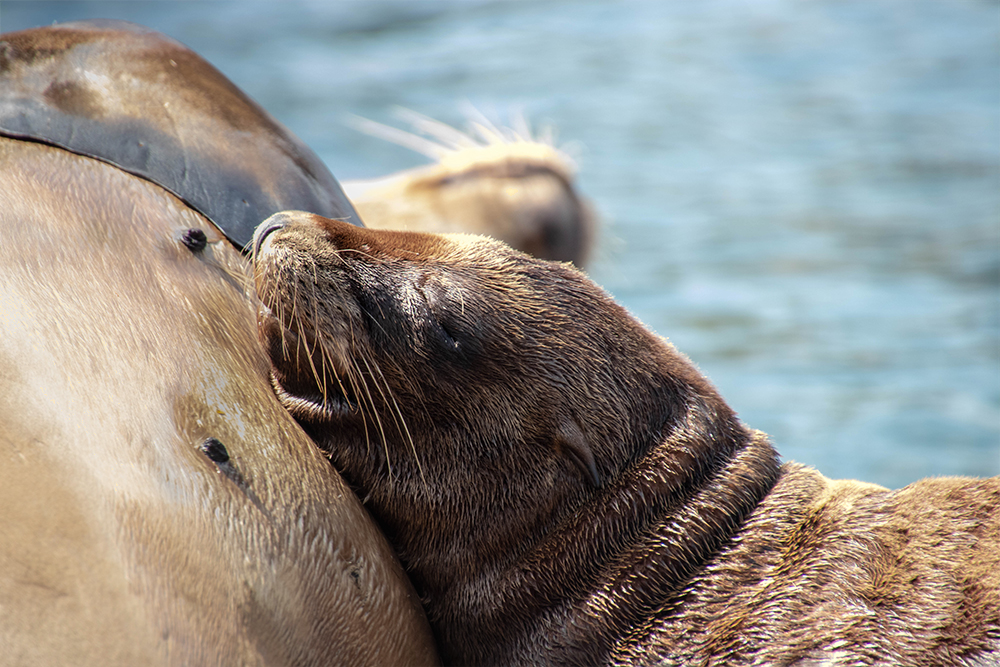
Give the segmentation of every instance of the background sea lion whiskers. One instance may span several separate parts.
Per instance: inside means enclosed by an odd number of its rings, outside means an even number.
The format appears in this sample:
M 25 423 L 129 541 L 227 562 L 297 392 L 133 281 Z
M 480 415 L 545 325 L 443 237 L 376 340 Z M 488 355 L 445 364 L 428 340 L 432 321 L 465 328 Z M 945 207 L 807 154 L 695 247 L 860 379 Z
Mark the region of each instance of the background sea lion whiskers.
M 510 128 L 497 126 L 472 106 L 467 109 L 468 123 L 464 131 L 407 109 L 397 109 L 397 116 L 412 127 L 411 132 L 359 117 L 351 117 L 348 122 L 358 130 L 405 147 L 434 159 L 434 164 L 410 169 L 372 180 L 344 182 L 345 190 L 369 228 L 433 232 L 465 232 L 489 235 L 540 258 L 570 261 L 583 267 L 594 245 L 596 218 L 592 205 L 577 191 L 575 174 L 576 164 L 565 148 L 556 148 L 551 125 L 533 133 L 523 114 L 513 114 Z

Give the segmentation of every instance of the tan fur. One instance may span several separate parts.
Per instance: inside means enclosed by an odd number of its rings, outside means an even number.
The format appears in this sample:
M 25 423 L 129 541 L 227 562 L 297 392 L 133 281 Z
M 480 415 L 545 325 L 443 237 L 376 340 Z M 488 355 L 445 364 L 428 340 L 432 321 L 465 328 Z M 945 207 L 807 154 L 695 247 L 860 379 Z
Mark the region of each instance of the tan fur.
M 539 261 L 482 237 L 364 230 L 306 213 L 285 212 L 264 221 L 255 234 L 255 282 L 264 304 L 258 330 L 272 361 L 272 380 L 280 398 L 360 494 L 396 549 L 424 602 L 444 659 L 451 664 L 900 665 L 996 664 L 1000 633 L 1000 480 L 930 479 L 893 492 L 869 484 L 831 481 L 795 463 L 782 466 L 764 434 L 746 428 L 689 360 L 630 316 L 581 273 L 567 265 Z
M 7 665 L 230 665 L 429 664 L 437 660 L 427 625 L 406 578 L 381 534 L 321 454 L 276 401 L 267 378 L 267 359 L 254 337 L 253 305 L 245 290 L 245 261 L 207 220 L 161 188 L 104 163 L 36 143 L 0 138 L 0 639 L 0 663 Z M 187 227 L 204 230 L 209 244 L 196 254 L 177 241 Z M 209 437 L 219 438 L 232 458 L 217 465 L 198 448 Z

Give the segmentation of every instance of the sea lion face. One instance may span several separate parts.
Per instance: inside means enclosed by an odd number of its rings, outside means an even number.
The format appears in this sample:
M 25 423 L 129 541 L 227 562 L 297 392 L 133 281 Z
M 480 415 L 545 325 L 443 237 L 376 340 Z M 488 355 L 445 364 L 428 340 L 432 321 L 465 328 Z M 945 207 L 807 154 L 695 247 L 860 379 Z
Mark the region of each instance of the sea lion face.
M 552 628 L 573 626 L 574 608 L 556 601 L 587 594 L 599 572 L 685 497 L 695 502 L 698 524 L 684 529 L 684 544 L 666 537 L 656 543 L 656 558 L 636 558 L 667 573 L 643 574 L 656 581 L 684 571 L 677 559 L 716 548 L 716 526 L 743 512 L 769 482 L 716 502 L 693 500 L 703 482 L 733 462 L 752 437 L 698 371 L 668 343 L 651 333 L 572 266 L 536 259 L 485 237 L 370 230 L 306 213 L 288 212 L 274 215 L 258 227 L 254 240 L 254 278 L 262 305 L 257 327 L 272 364 L 272 382 L 280 399 L 357 490 L 399 554 L 423 600 L 446 660 L 466 665 L 492 659 L 501 665 L 529 642 L 537 642 L 538 656 L 559 653 L 552 636 L 575 642 L 560 630 L 526 637 L 546 617 Z M 615 631 L 578 625 L 590 644 L 599 633 L 608 643 Z
M 485 237 L 368 230 L 305 213 L 281 213 L 264 222 L 255 233 L 255 282 L 264 306 L 258 328 L 272 361 L 274 386 L 285 405 L 331 454 L 337 467 L 378 506 L 423 498 L 433 505 L 470 494 L 484 507 L 520 506 L 540 515 L 570 499 L 580 500 L 618 472 L 635 451 L 665 428 L 680 411 L 684 383 L 700 381 L 688 362 L 635 321 L 572 266 L 535 259 Z M 512 538 L 530 533 L 532 521 L 524 521 Z M 459 511 L 472 522 L 483 520 L 473 511 Z M 455 531 L 464 527 L 450 511 Z
M 260 332 L 273 360 L 275 385 L 294 414 L 310 426 L 336 423 L 339 429 L 366 428 L 368 440 L 384 445 L 381 460 L 389 470 L 401 456 L 418 465 L 437 458 L 432 443 L 461 442 L 463 459 L 476 458 L 484 448 L 492 455 L 516 442 L 551 450 L 581 426 L 566 395 L 600 379 L 597 364 L 566 365 L 567 356 L 586 354 L 577 321 L 555 302 L 572 290 L 574 298 L 604 299 L 597 289 L 581 283 L 578 272 L 570 266 L 539 262 L 485 237 L 366 230 L 307 214 L 278 214 L 257 230 L 256 283 L 263 302 L 269 309 L 260 320 Z M 589 478 L 598 474 L 591 456 L 581 464 Z M 544 375 L 553 381 L 531 381 Z

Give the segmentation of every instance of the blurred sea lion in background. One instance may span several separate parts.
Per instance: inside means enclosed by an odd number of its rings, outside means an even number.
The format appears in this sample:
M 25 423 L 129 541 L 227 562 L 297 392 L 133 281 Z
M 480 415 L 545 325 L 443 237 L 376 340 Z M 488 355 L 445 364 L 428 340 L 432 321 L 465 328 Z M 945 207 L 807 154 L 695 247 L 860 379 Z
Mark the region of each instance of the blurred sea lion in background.
M 470 123 L 466 133 L 411 111 L 400 110 L 401 117 L 413 126 L 415 134 L 364 119 L 355 119 L 353 124 L 362 131 L 409 148 L 436 160 L 434 164 L 418 167 L 368 181 L 344 181 L 344 189 L 370 228 L 431 232 L 464 232 L 489 235 L 538 258 L 572 262 L 579 267 L 585 266 L 593 249 L 596 230 L 594 207 L 578 192 L 575 182 L 575 166 L 571 158 L 553 145 L 552 132 L 543 130 L 535 137 L 522 115 L 514 118 L 513 128 L 498 128 L 482 115 Z
M 255 283 L 263 305 L 258 330 L 272 361 L 272 381 L 282 402 L 358 491 L 397 551 L 425 605 L 445 663 L 467 665 L 996 665 L 1000 656 L 1000 479 L 923 479 L 897 491 L 855 481 L 833 481 L 795 462 L 782 465 L 764 433 L 748 429 L 689 360 L 637 321 L 573 266 L 531 258 L 487 237 L 362 229 L 304 212 L 281 212 L 261 224 L 254 236 Z
M 282 208 L 305 208 L 358 221 L 336 181 L 312 152 L 195 53 L 160 34 L 123 22 L 91 21 L 0 35 L 0 485 L 0 662 L 10 665 L 226 665 L 431 664 L 437 660 L 426 619 L 387 542 L 329 463 L 276 400 L 268 381 L 268 361 L 253 333 L 255 305 L 245 288 L 247 267 L 239 250 L 258 221 Z

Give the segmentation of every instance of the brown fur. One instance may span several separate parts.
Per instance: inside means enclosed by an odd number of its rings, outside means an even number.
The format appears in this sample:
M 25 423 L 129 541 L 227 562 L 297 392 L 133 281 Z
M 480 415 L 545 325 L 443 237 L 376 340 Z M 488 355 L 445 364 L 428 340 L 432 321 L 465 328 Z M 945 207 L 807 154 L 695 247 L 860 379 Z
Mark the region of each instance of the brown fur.
M 580 273 L 568 265 L 541 262 L 482 237 L 365 230 L 310 214 L 285 212 L 262 223 L 255 236 L 255 280 L 264 305 L 258 329 L 271 356 L 273 382 L 279 397 L 359 492 L 400 555 L 423 600 L 445 660 L 455 664 L 769 664 L 906 665 L 991 664 L 1000 637 L 1000 480 L 930 479 L 894 492 L 858 482 L 833 482 L 798 464 L 780 464 L 765 435 L 746 428 L 696 368 L 664 340 L 651 333 Z

